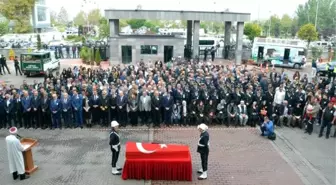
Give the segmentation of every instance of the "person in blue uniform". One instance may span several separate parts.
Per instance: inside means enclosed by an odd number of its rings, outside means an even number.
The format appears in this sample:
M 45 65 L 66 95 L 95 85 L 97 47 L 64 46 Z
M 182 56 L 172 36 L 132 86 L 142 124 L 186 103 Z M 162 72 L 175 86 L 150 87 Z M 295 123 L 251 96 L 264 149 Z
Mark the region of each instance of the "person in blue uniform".
M 112 129 L 110 133 L 110 139 L 109 143 L 112 153 L 112 174 L 115 175 L 120 175 L 121 173 L 122 168 L 118 167 L 117 164 L 120 152 L 121 147 L 120 146 L 120 138 L 118 132 L 119 123 L 116 121 L 112 121 L 111 124 Z
M 209 150 L 209 133 L 207 132 L 208 128 L 208 126 L 203 123 L 199 125 L 198 126 L 197 128 L 201 133 L 197 148 L 197 152 L 200 153 L 202 168 L 197 172 L 201 174 L 198 178 L 198 180 L 203 180 L 207 179 L 208 160 Z

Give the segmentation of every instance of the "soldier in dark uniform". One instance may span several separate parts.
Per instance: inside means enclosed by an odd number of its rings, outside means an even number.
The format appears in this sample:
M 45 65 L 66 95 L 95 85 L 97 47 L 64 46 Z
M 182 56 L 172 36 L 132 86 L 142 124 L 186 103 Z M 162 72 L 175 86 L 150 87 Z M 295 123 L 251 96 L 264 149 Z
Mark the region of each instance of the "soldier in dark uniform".
M 322 117 L 322 124 L 320 130 L 319 137 L 322 137 L 323 135 L 324 128 L 327 127 L 326 136 L 327 140 L 329 137 L 330 133 L 332 124 L 334 124 L 336 119 L 336 112 L 334 107 L 333 106 L 333 102 L 330 101 L 328 104 L 328 106 L 323 110 Z
M 203 123 L 197 126 L 198 129 L 201 133 L 197 148 L 197 152 L 200 153 L 202 168 L 203 169 L 197 170 L 199 171 L 197 172 L 202 174 L 197 178 L 200 180 L 208 179 L 207 178 L 208 163 L 209 147 L 209 133 L 207 132 L 208 128 L 208 126 Z
M 112 129 L 110 133 L 110 139 L 109 143 L 112 153 L 112 174 L 115 175 L 121 175 L 121 172 L 119 172 L 123 169 L 119 167 L 118 168 L 117 164 L 121 147 L 120 146 L 120 138 L 118 132 L 117 133 L 119 125 L 117 121 L 112 121 L 111 124 Z

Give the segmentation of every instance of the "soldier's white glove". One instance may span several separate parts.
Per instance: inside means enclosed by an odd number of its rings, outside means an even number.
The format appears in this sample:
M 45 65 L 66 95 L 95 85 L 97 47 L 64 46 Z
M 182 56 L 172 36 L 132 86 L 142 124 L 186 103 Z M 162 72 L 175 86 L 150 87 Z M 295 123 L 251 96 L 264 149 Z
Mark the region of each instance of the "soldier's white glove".
M 120 151 L 118 149 L 118 146 L 112 146 L 112 147 L 116 152 Z

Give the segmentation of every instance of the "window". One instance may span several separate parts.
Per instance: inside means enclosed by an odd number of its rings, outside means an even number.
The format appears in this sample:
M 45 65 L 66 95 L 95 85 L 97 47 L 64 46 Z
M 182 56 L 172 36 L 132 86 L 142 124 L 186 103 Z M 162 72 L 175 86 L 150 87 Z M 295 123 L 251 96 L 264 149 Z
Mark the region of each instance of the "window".
M 156 45 L 142 45 L 141 48 L 141 54 L 157 55 L 158 51 L 158 46 Z
M 38 22 L 43 22 L 47 20 L 47 16 L 46 14 L 47 8 L 43 7 L 37 7 L 37 18 Z
M 199 43 L 199 45 L 214 45 L 215 43 L 215 41 L 213 40 L 200 40 Z

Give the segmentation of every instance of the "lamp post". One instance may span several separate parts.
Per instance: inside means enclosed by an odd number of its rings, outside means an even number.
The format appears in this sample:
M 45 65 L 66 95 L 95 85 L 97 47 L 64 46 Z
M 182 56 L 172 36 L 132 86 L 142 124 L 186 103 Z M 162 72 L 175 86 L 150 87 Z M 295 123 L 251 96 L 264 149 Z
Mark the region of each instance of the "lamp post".
M 268 36 L 271 37 L 271 30 L 272 20 L 271 11 L 269 11 L 270 15 L 269 29 L 269 31 Z
M 316 9 L 315 22 L 315 29 L 317 29 L 317 20 L 318 16 L 319 4 L 319 0 L 315 0 L 318 2 L 316 2 L 317 6 L 316 4 Z

